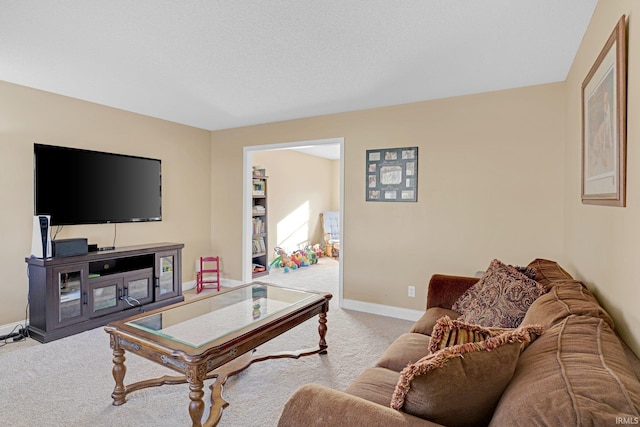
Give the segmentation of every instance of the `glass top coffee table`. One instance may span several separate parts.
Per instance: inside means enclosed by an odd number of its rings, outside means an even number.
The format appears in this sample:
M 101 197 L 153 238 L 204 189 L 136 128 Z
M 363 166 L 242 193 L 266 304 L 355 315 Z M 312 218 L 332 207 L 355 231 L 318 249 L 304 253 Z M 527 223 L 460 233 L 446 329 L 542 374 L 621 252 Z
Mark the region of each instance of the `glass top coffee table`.
M 110 336 L 110 345 L 113 351 L 113 376 L 116 384 L 112 396 L 115 407 L 124 404 L 129 393 L 140 389 L 168 384 L 189 383 L 189 413 L 193 426 L 212 426 L 217 424 L 227 403 L 222 397 L 222 388 L 228 377 L 237 374 L 255 362 L 277 358 L 293 358 L 326 352 L 327 313 L 332 294 L 287 288 L 260 282 L 252 282 L 229 290 L 162 308 L 111 323 L 104 328 Z M 319 316 L 318 330 L 320 338 L 318 348 L 256 356 L 254 352 L 256 347 L 317 315 Z M 133 353 L 179 372 L 181 376 L 165 376 L 125 385 L 125 351 Z M 210 415 L 203 425 L 202 421 L 205 407 L 203 399 L 204 379 L 217 378 L 212 386 Z

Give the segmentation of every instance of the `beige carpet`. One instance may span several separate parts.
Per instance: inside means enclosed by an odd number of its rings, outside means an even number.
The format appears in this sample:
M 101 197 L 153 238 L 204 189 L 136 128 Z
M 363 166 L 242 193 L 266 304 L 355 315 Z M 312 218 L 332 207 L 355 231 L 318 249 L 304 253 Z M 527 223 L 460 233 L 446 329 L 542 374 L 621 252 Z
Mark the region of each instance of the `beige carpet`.
M 0 348 L 0 399 L 0 424 L 10 426 L 48 426 L 63 427 L 112 426 L 190 426 L 188 412 L 188 385 L 169 385 L 137 391 L 129 395 L 127 403 L 119 407 L 112 406 L 110 395 L 115 384 L 111 374 L 112 356 L 107 335 L 101 327 L 46 344 L 39 344 L 30 339 L 25 343 L 13 344 Z M 278 268 L 261 281 L 332 292 L 334 296 L 328 316 L 328 355 L 316 355 L 295 359 L 279 359 L 256 363 L 228 381 L 223 393 L 230 406 L 225 409 L 219 426 L 247 427 L 275 426 L 285 401 L 300 386 L 307 383 L 316 383 L 342 390 L 367 367 L 371 366 L 394 339 L 410 328 L 411 322 L 337 308 L 338 288 L 338 262 L 324 257 L 319 264 L 287 273 Z M 315 346 L 318 340 L 317 322 L 313 319 L 263 345 L 258 352 L 289 350 Z M 166 374 L 176 375 L 151 361 L 127 354 L 125 383 L 129 383 Z M 208 381 L 205 385 L 207 407 L 210 394 Z

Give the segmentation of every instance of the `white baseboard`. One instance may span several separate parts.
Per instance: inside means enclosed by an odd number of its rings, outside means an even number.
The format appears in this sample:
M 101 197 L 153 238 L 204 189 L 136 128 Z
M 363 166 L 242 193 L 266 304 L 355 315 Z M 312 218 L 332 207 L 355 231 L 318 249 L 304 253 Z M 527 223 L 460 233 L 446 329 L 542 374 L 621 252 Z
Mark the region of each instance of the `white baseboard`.
M 390 317 L 412 321 L 417 321 L 424 313 L 424 311 L 415 310 L 366 302 L 344 299 L 343 300 L 342 308 Z
M 196 287 L 196 282 L 195 280 L 191 280 L 193 281 L 182 282 L 182 291 L 193 289 Z

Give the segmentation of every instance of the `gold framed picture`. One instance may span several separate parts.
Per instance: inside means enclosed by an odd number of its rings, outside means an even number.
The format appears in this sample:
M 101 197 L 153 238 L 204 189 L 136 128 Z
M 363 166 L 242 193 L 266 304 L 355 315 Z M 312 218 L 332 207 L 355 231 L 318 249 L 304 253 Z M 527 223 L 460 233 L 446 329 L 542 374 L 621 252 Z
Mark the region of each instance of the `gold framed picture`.
M 582 203 L 589 204 L 615 206 L 625 206 L 626 202 L 626 22 L 623 14 L 582 84 Z

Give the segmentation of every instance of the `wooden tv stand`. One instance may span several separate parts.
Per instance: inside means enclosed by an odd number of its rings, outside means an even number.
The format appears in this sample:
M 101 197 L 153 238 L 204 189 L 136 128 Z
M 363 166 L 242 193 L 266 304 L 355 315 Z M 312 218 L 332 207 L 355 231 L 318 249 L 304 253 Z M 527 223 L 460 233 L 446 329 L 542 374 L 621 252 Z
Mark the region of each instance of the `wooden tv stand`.
M 181 251 L 184 245 L 175 243 L 158 243 L 116 248 L 112 250 L 96 252 L 76 256 L 49 258 L 27 258 L 29 281 L 29 333 L 32 338 L 44 343 L 68 336 L 146 311 L 183 301 L 181 278 Z

